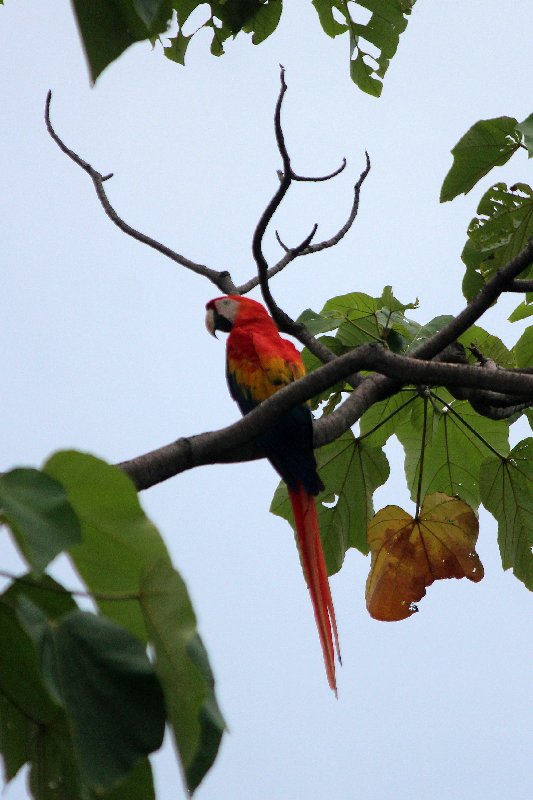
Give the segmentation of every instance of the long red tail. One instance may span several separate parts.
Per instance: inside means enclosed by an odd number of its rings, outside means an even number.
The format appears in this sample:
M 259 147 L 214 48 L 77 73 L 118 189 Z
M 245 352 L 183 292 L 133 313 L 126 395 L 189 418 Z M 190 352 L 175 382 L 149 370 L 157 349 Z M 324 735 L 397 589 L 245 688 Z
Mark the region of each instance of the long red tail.
M 336 620 L 320 536 L 314 496 L 307 493 L 300 484 L 298 491 L 289 490 L 290 497 L 296 525 L 298 542 L 305 576 L 310 594 L 324 658 L 328 682 L 332 690 L 337 694 L 333 640 L 340 664 L 341 659 Z

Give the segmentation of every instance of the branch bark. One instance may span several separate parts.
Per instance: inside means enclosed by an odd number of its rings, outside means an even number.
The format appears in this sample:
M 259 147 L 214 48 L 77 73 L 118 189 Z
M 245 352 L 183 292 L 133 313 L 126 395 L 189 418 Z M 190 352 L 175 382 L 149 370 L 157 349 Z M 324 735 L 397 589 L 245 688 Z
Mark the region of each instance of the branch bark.
M 449 387 L 466 387 L 516 393 L 527 405 L 533 405 L 533 374 L 507 370 L 487 371 L 475 366 L 441 362 L 427 362 L 414 358 L 394 354 L 375 344 L 366 344 L 324 365 L 305 377 L 282 389 L 239 421 L 220 430 L 182 438 L 173 443 L 118 465 L 132 478 L 138 489 L 145 489 L 193 467 L 209 464 L 249 460 L 262 457 L 261 450 L 252 442 L 285 411 L 307 400 L 357 370 L 373 370 L 378 373 L 365 378 L 344 403 L 330 415 L 314 422 L 314 443 L 317 448 L 329 443 L 354 424 L 373 403 L 397 391 L 405 384 L 439 385 Z

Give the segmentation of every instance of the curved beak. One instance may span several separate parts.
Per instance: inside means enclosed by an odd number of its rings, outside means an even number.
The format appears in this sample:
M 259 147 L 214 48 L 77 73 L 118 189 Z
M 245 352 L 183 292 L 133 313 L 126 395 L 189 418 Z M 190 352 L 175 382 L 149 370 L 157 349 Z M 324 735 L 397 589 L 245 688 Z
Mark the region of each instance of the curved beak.
M 208 309 L 206 313 L 205 320 L 206 329 L 210 334 L 216 338 L 216 324 L 215 313 L 214 309 Z

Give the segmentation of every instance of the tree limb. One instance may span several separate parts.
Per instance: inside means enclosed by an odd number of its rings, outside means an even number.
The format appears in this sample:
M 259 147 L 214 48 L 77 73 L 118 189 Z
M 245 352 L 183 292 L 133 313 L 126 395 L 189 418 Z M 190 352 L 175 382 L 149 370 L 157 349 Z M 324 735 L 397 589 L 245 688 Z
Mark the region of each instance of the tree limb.
M 209 279 L 224 294 L 238 293 L 228 270 L 218 271 L 193 261 L 132 227 L 121 218 L 112 206 L 105 191 L 103 183 L 113 177 L 113 173 L 102 175 L 76 153 L 66 145 L 55 131 L 50 120 L 50 106 L 52 94 L 50 90 L 46 97 L 45 120 L 48 132 L 60 149 L 89 175 L 93 183 L 98 198 L 105 212 L 112 222 L 126 234 L 157 251 L 193 272 Z
M 380 373 L 367 377 L 338 409 L 314 423 L 314 442 L 317 447 L 329 443 L 354 424 L 373 403 L 398 390 L 402 385 L 414 383 L 427 385 L 460 386 L 516 393 L 524 401 L 533 406 L 533 375 L 506 370 L 486 371 L 475 366 L 441 362 L 428 362 L 392 353 L 374 344 L 366 344 L 324 365 L 303 378 L 280 390 L 239 421 L 223 429 L 180 439 L 173 443 L 118 465 L 133 479 L 138 489 L 144 489 L 190 468 L 207 464 L 249 460 L 263 456 L 261 450 L 251 442 L 272 425 L 280 414 L 312 397 L 357 370 L 370 369 Z

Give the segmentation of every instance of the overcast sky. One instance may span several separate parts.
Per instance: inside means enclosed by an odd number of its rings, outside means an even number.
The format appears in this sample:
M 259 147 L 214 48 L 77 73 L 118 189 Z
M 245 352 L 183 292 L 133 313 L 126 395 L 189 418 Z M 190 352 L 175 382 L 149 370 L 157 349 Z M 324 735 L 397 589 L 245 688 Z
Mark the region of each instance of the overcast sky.
M 203 322 L 205 302 L 219 293 L 212 285 L 122 234 L 106 217 L 85 174 L 64 156 L 47 135 L 43 121 L 44 95 L 53 89 L 52 120 L 63 139 L 102 172 L 116 175 L 106 186 L 114 206 L 128 222 L 193 259 L 231 272 L 237 283 L 253 274 L 250 244 L 255 223 L 276 186 L 278 162 L 271 119 L 279 87 L 278 63 L 285 64 L 289 88 L 282 117 L 295 170 L 301 173 L 327 173 L 348 157 L 346 173 L 328 184 L 295 186 L 274 223 L 287 243 L 298 243 L 317 221 L 320 236 L 329 236 L 344 222 L 367 148 L 373 163 L 353 230 L 334 251 L 299 260 L 273 282 L 274 295 L 292 316 L 337 294 L 358 290 L 377 296 L 390 283 L 401 300 L 420 299 L 419 322 L 462 309 L 460 252 L 480 195 L 495 180 L 532 182 L 531 163 L 522 151 L 463 198 L 439 206 L 439 189 L 451 162 L 450 149 L 476 120 L 506 114 L 522 120 L 533 111 L 531 87 L 531 3 L 524 0 L 449 0 L 443 4 L 420 0 L 387 75 L 381 100 L 364 95 L 349 81 L 347 41 L 326 38 L 310 3 L 287 3 L 279 30 L 259 48 L 241 35 L 220 60 L 209 55 L 206 36 L 191 45 L 185 70 L 142 43 L 128 50 L 92 88 L 69 3 L 6 0 L 0 11 L 1 340 L 3 386 L 0 422 L 2 467 L 40 464 L 53 450 L 76 447 L 114 462 L 138 455 L 183 435 L 215 429 L 238 418 L 224 379 L 224 344 L 207 336 Z M 369 561 L 353 550 L 331 582 L 343 653 L 338 702 L 328 688 L 310 603 L 290 528 L 267 512 L 277 478 L 266 462 L 247 465 L 210 467 L 185 474 L 141 495 L 143 506 L 159 527 L 191 594 L 217 681 L 219 701 L 230 728 L 214 767 L 197 793 L 198 800 L 330 800 L 497 799 L 528 800 L 531 796 L 531 667 L 533 654 L 530 594 L 500 563 L 494 520 L 482 512 L 478 549 L 487 573 L 481 584 L 449 580 L 431 587 L 416 616 L 390 625 L 369 619 L 363 594 Z M 159 800 L 185 797 L 170 745 L 155 760 Z M 408 504 L 400 448 L 389 448 L 392 478 L 376 495 L 376 505 Z M 505 324 L 512 300 L 491 311 L 485 324 L 512 345 L 525 324 Z M 26 795 L 23 775 L 5 791 L 4 800 L 22 800 Z M 270 230 L 267 253 L 274 260 L 280 251 Z M 15 567 L 15 555 L 7 553 L 2 562 Z

